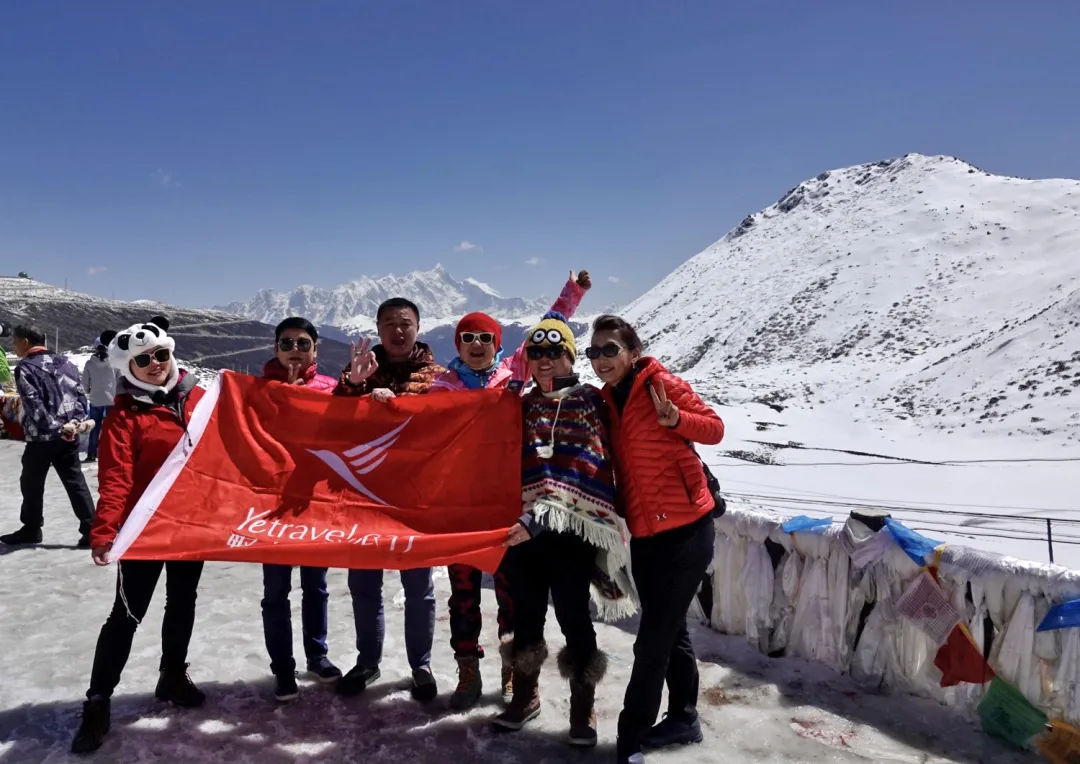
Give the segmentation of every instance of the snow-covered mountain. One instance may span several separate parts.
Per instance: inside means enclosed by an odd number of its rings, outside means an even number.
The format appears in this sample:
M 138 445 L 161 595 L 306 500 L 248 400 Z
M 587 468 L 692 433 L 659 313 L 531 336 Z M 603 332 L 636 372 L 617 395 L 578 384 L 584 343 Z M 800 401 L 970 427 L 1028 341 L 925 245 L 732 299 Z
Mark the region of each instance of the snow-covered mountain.
M 187 309 L 146 300 L 130 302 L 100 298 L 28 279 L 0 277 L 0 322 L 15 324 L 26 322 L 40 326 L 49 335 L 49 344 L 63 351 L 72 351 L 89 344 L 105 329 L 120 330 L 158 314 L 166 316 L 171 320 L 170 334 L 176 338 L 178 357 L 196 367 L 215 369 L 225 368 L 254 373 L 272 356 L 273 327 L 253 320 L 214 310 Z M 346 345 L 329 337 L 322 343 L 319 357 L 320 369 L 335 376 L 348 361 L 349 351 Z M 11 349 L 11 339 L 4 339 L 3 347 Z
M 798 408 L 835 407 L 855 421 L 905 420 L 955 433 L 1027 434 L 1061 442 L 1080 439 L 1080 184 L 1074 180 L 1030 180 L 992 175 L 952 157 L 913 155 L 823 173 L 792 188 L 775 204 L 750 216 L 623 311 L 640 328 L 648 350 L 717 399 L 737 404 L 748 400 Z
M 458 281 L 440 264 L 430 271 L 416 271 L 400 277 L 391 275 L 375 279 L 366 276 L 343 285 L 329 289 L 305 285 L 286 293 L 271 289 L 262 289 L 246 302 L 235 302 L 218 308 L 272 325 L 291 315 L 303 315 L 318 326 L 330 325 L 349 333 L 366 333 L 374 330 L 374 317 L 379 304 L 392 297 L 404 296 L 416 303 L 421 313 L 421 326 L 426 331 L 455 321 L 468 312 L 483 311 L 499 319 L 528 321 L 539 317 L 549 306 L 550 300 L 543 298 L 535 300 L 503 296 L 486 284 L 471 278 Z M 552 283 L 551 287 L 555 294 L 562 285 Z

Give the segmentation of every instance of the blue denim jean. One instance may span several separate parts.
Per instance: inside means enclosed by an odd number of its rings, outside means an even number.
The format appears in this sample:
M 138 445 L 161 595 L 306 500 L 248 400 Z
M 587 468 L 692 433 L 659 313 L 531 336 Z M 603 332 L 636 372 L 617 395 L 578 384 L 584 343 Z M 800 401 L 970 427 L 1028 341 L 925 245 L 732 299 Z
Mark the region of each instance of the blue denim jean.
M 293 566 L 263 564 L 264 597 L 261 604 L 265 642 L 271 661 L 271 672 L 276 675 L 295 672 L 296 668 L 293 652 L 293 634 L 290 598 Z M 327 568 L 300 567 L 300 575 L 302 595 L 301 614 L 303 648 L 308 666 L 316 664 L 327 655 L 328 609 Z
M 379 667 L 382 658 L 385 635 L 385 622 L 382 591 L 383 570 L 349 570 L 348 583 L 351 592 L 356 632 L 357 665 L 368 668 Z M 435 591 L 431 568 L 399 571 L 405 595 L 405 647 L 410 667 L 414 670 L 430 666 L 435 622 Z
M 89 433 L 87 437 L 87 452 L 88 456 L 96 457 L 98 453 L 98 449 L 101 433 L 102 425 L 108 413 L 112 407 L 108 406 L 101 407 L 91 406 L 89 410 L 89 418 L 95 422 L 95 426 Z

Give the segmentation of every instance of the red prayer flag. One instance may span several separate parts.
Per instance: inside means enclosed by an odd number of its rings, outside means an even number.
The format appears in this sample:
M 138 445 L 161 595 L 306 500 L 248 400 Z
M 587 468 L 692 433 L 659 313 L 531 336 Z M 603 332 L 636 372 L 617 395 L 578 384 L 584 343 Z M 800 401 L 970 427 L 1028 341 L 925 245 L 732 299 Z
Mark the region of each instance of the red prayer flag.
M 504 552 L 502 542 L 521 511 L 521 403 L 518 395 L 503 391 L 473 391 L 442 395 L 405 396 L 381 405 L 366 398 L 333 396 L 296 386 L 222 371 L 197 405 L 188 424 L 190 439 L 181 439 L 122 527 L 112 551 L 111 559 L 246 561 L 322 567 L 405 569 L 463 562 L 490 572 L 496 569 Z
M 995 675 L 971 636 L 969 631 L 963 624 L 959 624 L 952 631 L 946 641 L 941 647 L 935 657 L 934 664 L 943 674 L 940 684 L 943 688 L 953 686 L 962 682 L 981 684 L 991 681 Z

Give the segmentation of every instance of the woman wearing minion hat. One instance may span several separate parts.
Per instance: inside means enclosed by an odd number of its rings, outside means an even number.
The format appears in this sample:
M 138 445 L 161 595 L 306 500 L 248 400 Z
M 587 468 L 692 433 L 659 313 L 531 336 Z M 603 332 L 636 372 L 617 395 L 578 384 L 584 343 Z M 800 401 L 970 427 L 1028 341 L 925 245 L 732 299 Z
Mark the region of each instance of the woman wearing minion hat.
M 513 380 L 524 381 L 528 375 L 527 341 L 523 343 L 512 356 L 503 357 L 502 328 L 496 319 L 483 313 L 469 313 L 460 320 L 455 331 L 455 342 L 460 354 L 432 384 L 430 393 L 483 389 L 505 389 Z M 452 564 L 448 567 L 451 586 L 449 602 L 451 643 L 458 666 L 459 682 L 449 700 L 451 708 L 458 710 L 470 708 L 479 701 L 483 690 L 479 661 L 485 655 L 480 639 L 482 628 L 481 601 L 483 572 L 467 564 Z M 592 283 L 587 269 L 575 274 L 573 270 L 551 309 L 572 317 Z M 494 586 L 498 609 L 498 633 L 501 644 L 511 640 L 513 606 L 506 569 L 500 568 L 494 575 Z M 503 703 L 509 703 L 513 696 L 512 666 L 503 654 L 501 685 Z
M 637 611 L 627 567 L 629 560 L 622 522 L 617 514 L 607 409 L 597 389 L 580 383 L 572 371 L 577 352 L 573 333 L 562 314 L 549 313 L 528 333 L 526 348 L 529 372 L 536 385 L 523 399 L 523 517 L 508 533 L 511 593 L 514 601 L 514 638 L 504 649 L 513 666 L 514 696 L 508 708 L 493 721 L 499 727 L 516 731 L 540 714 L 539 673 L 549 651 L 543 637 L 549 594 L 567 645 L 558 653 L 557 666 L 571 688 L 569 743 L 586 748 L 596 744 L 595 689 L 607 670 L 607 657 L 598 647 L 590 613 L 590 599 L 597 605 L 600 618 L 614 621 Z

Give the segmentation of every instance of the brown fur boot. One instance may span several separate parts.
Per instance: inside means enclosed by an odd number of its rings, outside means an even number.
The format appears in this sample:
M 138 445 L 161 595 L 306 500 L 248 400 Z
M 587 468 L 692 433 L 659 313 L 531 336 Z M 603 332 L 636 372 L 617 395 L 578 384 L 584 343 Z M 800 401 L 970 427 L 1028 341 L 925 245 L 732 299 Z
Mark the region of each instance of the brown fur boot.
M 606 673 L 608 663 L 607 654 L 597 649 L 583 667 L 579 667 L 574 664 L 568 649 L 564 647 L 558 654 L 557 661 L 561 676 L 569 680 L 571 691 L 569 744 L 576 747 L 594 747 L 597 743 L 595 704 L 595 693 L 596 687 Z
M 513 643 L 504 644 L 503 649 L 512 654 L 514 696 L 506 709 L 493 720 L 494 725 L 505 730 L 520 730 L 525 724 L 538 716 L 540 712 L 540 700 L 538 683 L 541 668 L 548 656 L 548 649 L 545 643 L 541 643 L 522 649 L 514 649 Z

